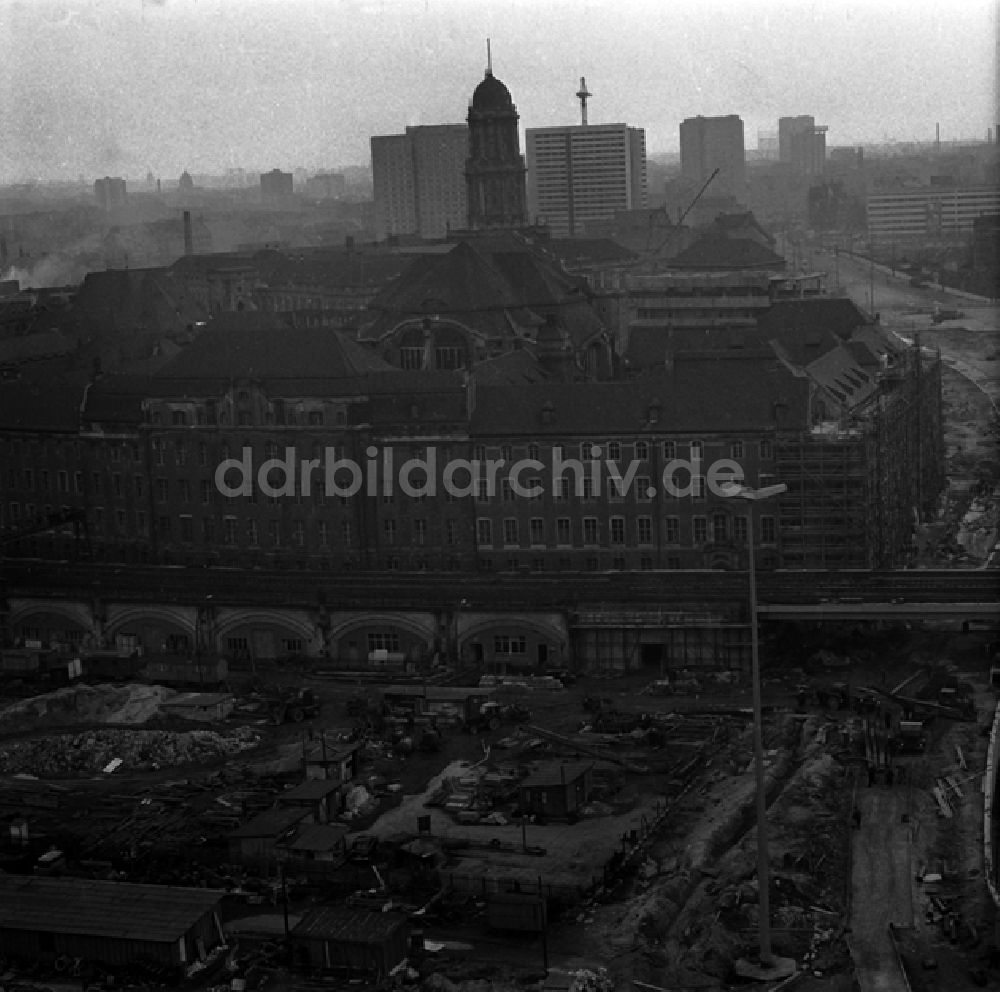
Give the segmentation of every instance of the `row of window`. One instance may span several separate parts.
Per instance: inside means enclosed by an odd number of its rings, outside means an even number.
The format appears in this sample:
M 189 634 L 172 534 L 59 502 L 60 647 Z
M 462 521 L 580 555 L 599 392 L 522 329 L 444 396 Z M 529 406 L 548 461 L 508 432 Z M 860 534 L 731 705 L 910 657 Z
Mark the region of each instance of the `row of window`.
M 580 461 L 608 460 L 619 461 L 627 448 L 631 447 L 636 460 L 648 460 L 653 449 L 653 443 L 640 440 L 627 444 L 615 441 L 604 444 L 592 441 L 582 441 L 578 446 Z M 663 460 L 667 461 L 675 459 L 686 445 L 673 440 L 663 440 L 659 445 Z M 700 440 L 693 440 L 687 443 L 687 456 L 692 459 L 703 459 L 705 444 Z M 729 456 L 736 459 L 745 457 L 749 446 L 741 439 L 729 444 Z M 757 443 L 759 456 L 763 460 L 773 460 L 773 442 L 767 438 Z M 514 461 L 514 448 L 510 445 L 499 446 L 499 457 L 508 463 Z M 537 444 L 529 444 L 525 449 L 527 458 L 539 461 L 542 448 Z M 567 445 L 555 444 L 549 448 L 554 458 L 567 459 Z M 481 462 L 486 461 L 488 448 L 484 445 L 474 445 L 473 458 Z
M 691 519 L 691 539 L 694 546 L 731 541 L 738 544 L 745 544 L 747 539 L 747 518 L 717 514 L 711 518 L 696 516 Z M 601 521 L 596 517 L 583 517 L 575 536 L 586 546 L 601 546 Z M 543 547 L 548 545 L 551 532 L 543 518 L 532 518 L 528 525 L 528 544 Z M 607 541 L 612 545 L 624 545 L 628 543 L 626 518 L 614 516 L 607 523 Z M 522 540 L 520 521 L 515 518 L 504 518 L 499 535 L 504 546 L 518 546 Z M 574 542 L 574 528 L 572 518 L 562 517 L 555 520 L 555 546 L 572 546 Z M 654 543 L 653 518 L 643 516 L 635 520 L 634 542 L 639 545 L 650 545 Z M 494 522 L 488 518 L 478 518 L 476 524 L 477 545 L 481 548 L 494 546 Z M 663 524 L 663 541 L 667 544 L 681 544 L 681 520 L 677 517 L 665 517 Z M 776 521 L 773 516 L 760 517 L 760 543 L 773 544 L 776 540 Z

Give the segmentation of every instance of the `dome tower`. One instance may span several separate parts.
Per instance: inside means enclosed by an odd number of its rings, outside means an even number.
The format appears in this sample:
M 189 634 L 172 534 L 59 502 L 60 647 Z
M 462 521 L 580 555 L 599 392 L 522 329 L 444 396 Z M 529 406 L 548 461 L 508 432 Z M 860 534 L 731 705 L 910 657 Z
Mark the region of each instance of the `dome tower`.
M 493 75 L 488 42 L 488 62 L 484 78 L 475 89 L 468 111 L 469 151 L 465 172 L 468 198 L 468 227 L 477 230 L 520 227 L 526 225 L 526 190 L 524 157 L 520 154 L 517 111 L 507 87 Z

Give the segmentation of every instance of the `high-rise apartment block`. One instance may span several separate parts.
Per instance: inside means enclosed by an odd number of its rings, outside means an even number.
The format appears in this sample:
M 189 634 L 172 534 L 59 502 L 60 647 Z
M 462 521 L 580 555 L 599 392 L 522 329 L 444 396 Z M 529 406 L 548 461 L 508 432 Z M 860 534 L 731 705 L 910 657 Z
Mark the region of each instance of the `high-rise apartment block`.
M 99 206 L 106 211 L 124 205 L 126 201 L 126 182 L 123 178 L 115 177 L 106 177 L 95 181 L 94 186 L 95 197 Z
M 527 185 L 529 215 L 532 222 L 547 224 L 556 236 L 578 236 L 588 223 L 610 220 L 620 210 L 645 208 L 647 201 L 645 131 L 619 123 L 532 128 L 526 131 Z
M 720 117 L 697 117 L 685 119 L 680 125 L 680 143 L 681 171 L 684 178 L 700 185 L 708 181 L 715 171 L 719 170 L 705 194 L 712 199 L 730 198 L 739 203 L 745 202 L 745 162 L 744 123 L 737 114 Z
M 404 134 L 371 137 L 371 146 L 376 236 L 380 241 L 391 235 L 416 235 L 427 238 L 444 237 L 449 229 L 465 227 L 467 211 L 465 168 L 468 151 L 468 128 L 464 123 L 407 127 Z
M 293 174 L 283 172 L 277 168 L 266 173 L 260 175 L 260 187 L 262 199 L 272 201 L 291 196 L 293 191 Z
M 804 115 L 795 117 L 784 117 L 779 119 L 778 141 L 780 161 L 790 166 L 794 174 L 806 176 L 821 176 L 825 169 L 827 125 L 816 125 L 813 116 Z

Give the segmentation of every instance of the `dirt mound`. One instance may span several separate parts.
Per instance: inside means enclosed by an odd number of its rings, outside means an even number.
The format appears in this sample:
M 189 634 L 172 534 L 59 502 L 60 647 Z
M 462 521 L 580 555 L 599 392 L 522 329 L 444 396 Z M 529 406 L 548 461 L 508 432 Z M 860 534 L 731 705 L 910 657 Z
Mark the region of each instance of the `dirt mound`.
M 83 723 L 141 724 L 158 715 L 161 704 L 175 696 L 177 692 L 158 685 L 131 684 L 122 686 L 104 684 L 70 686 L 23 700 L 0 711 L 0 725 L 41 719 L 50 724 Z
M 233 755 L 256 745 L 259 737 L 251 730 L 242 727 L 226 735 L 207 730 L 181 732 L 108 728 L 76 734 L 65 734 L 13 742 L 0 748 L 0 765 L 6 773 L 53 777 L 100 772 L 115 759 L 119 759 L 121 772 L 154 770 L 197 762 L 202 763 Z

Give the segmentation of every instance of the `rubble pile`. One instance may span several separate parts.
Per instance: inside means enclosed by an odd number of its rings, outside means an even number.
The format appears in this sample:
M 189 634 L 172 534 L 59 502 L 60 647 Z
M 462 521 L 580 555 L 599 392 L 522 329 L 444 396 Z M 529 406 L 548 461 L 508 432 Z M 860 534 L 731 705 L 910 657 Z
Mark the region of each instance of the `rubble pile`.
M 139 724 L 146 722 L 159 714 L 161 704 L 177 695 L 176 691 L 157 685 L 132 684 L 120 686 L 103 684 L 70 686 L 20 701 L 0 710 L 0 723 L 43 720 L 47 723 L 84 723 Z
M 816 726 L 806 727 L 809 740 L 801 765 L 768 812 L 772 866 L 770 894 L 776 952 L 794 957 L 815 973 L 836 972 L 847 966 L 848 951 L 841 937 L 846 920 L 845 880 L 848 836 L 847 816 L 850 792 L 843 788 L 843 768 L 825 749 L 825 734 L 815 734 Z M 718 863 L 718 869 L 701 886 L 669 934 L 667 953 L 675 952 L 704 975 L 723 979 L 759 924 L 759 894 L 756 874 L 755 833 L 752 829 Z
M 100 729 L 74 734 L 64 734 L 12 742 L 0 747 L 0 766 L 8 773 L 52 777 L 99 772 L 117 759 L 122 770 L 147 771 L 187 764 L 209 762 L 236 754 L 255 746 L 260 738 L 250 728 L 238 728 L 225 735 L 207 730 L 180 732 L 152 730 Z

